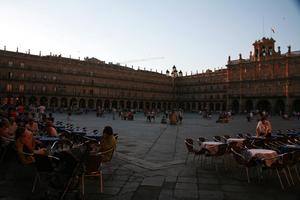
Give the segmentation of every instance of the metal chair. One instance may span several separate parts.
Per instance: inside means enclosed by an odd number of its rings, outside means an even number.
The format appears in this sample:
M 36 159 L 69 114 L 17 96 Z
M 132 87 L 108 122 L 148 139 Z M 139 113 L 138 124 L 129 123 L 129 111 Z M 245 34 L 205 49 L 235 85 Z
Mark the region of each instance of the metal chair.
M 194 145 L 194 143 L 193 139 L 189 138 L 186 138 L 184 141 L 188 152 L 185 160 L 185 165 L 187 162 L 188 158 L 190 154 L 194 155 L 193 160 L 194 161 L 196 154 L 197 156 L 204 155 L 205 152 L 204 149 L 200 149 L 200 150 L 195 149 L 193 143 Z
M 85 168 L 84 173 L 81 178 L 81 184 L 82 194 L 84 198 L 85 184 L 85 177 L 99 177 L 99 185 L 101 194 L 103 192 L 103 188 L 102 165 L 105 163 L 106 163 L 110 165 L 110 171 L 111 169 L 110 161 L 111 161 L 114 150 L 114 148 L 112 148 L 110 149 L 102 152 L 92 153 L 88 154 L 84 164 L 85 164 Z M 104 162 L 102 159 L 103 155 L 107 155 L 105 154 L 109 154 L 111 155 L 110 160 L 107 160 Z
M 247 160 L 244 155 L 241 155 L 243 154 L 237 152 L 234 148 L 231 148 L 231 150 L 233 157 L 239 166 L 240 166 L 244 167 L 246 171 L 247 179 L 248 183 L 250 183 L 249 168 L 252 167 L 256 166 L 256 162 L 255 161 L 251 159 L 252 160 Z

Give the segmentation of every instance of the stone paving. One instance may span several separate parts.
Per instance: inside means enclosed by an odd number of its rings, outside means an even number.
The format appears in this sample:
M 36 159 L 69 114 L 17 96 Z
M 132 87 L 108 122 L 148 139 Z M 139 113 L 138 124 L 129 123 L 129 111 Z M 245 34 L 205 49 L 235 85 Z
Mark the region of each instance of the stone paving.
M 112 116 L 108 114 L 101 118 L 96 118 L 95 113 L 71 116 L 71 122 L 81 127 L 85 126 L 92 130 L 97 129 L 102 130 L 105 125 L 111 125 L 115 132 L 119 134 L 117 150 L 112 161 L 113 175 L 104 167 L 104 193 L 100 193 L 98 187 L 98 180 L 93 178 L 86 179 L 85 196 L 87 200 L 102 199 L 138 200 L 142 199 L 149 200 L 156 199 L 160 200 L 177 199 L 231 200 L 270 199 L 283 199 L 300 200 L 300 183 L 296 181 L 295 186 L 290 187 L 283 191 L 275 174 L 264 173 L 263 181 L 258 179 L 255 171 L 251 171 L 251 183 L 247 183 L 245 171 L 237 168 L 232 161 L 229 168 L 225 170 L 223 163 L 217 162 L 218 170 L 209 161 L 202 165 L 197 159 L 193 162 L 192 156 L 185 165 L 186 151 L 184 144 L 184 138 L 189 137 L 196 139 L 200 137 L 210 138 L 214 135 L 234 135 L 238 133 L 254 133 L 256 121 L 247 122 L 245 116 L 234 116 L 232 121 L 227 124 L 215 123 L 217 116 L 210 120 L 203 119 L 197 114 L 185 114 L 182 124 L 175 126 L 160 123 L 160 117 L 154 122 L 149 123 L 142 114 L 137 114 L 134 121 L 112 120 Z M 31 193 L 31 187 L 33 182 L 34 172 L 33 168 L 21 166 L 17 162 L 2 163 L 0 169 L 0 200 L 15 199 L 44 199 L 43 194 L 45 187 L 41 183 L 36 192 Z M 284 121 L 278 117 L 272 117 L 271 121 L 274 129 L 300 128 L 300 123 L 296 119 Z M 53 114 L 57 120 L 66 121 L 66 114 Z M 65 199 L 74 199 L 71 192 Z

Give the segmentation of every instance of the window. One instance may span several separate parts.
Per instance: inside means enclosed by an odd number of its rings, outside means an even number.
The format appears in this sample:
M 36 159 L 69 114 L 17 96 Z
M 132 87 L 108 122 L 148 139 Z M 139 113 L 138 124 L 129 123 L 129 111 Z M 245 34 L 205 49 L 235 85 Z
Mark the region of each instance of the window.
M 20 67 L 23 68 L 24 68 L 24 63 L 20 63 Z
M 46 90 L 46 86 L 42 86 L 42 92 L 45 92 Z
M 24 92 L 25 88 L 23 84 L 19 85 L 19 92 Z
M 12 88 L 12 84 L 7 84 L 6 86 L 6 90 L 7 92 L 11 92 L 13 87 Z
M 9 61 L 8 64 L 10 67 L 14 64 L 13 63 L 12 61 Z
M 56 79 L 56 76 L 54 76 L 52 77 L 53 81 L 56 81 L 57 77 Z
M 21 75 L 22 80 L 23 79 L 25 78 L 25 74 L 23 72 Z
M 8 78 L 11 79 L 13 78 L 13 73 L 11 72 L 8 73 Z
M 93 89 L 90 90 L 90 95 L 93 95 Z
M 57 87 L 55 86 L 53 90 L 55 91 L 53 92 L 57 92 Z

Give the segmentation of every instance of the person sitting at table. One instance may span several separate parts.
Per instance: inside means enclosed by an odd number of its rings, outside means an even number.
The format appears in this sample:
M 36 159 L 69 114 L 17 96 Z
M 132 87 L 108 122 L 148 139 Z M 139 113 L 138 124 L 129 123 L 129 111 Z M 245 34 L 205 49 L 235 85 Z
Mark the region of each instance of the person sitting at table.
M 265 115 L 262 115 L 262 116 L 260 120 L 257 125 L 256 130 L 256 136 L 260 136 L 269 137 L 271 136 L 272 129 L 271 124 L 267 119 Z
M 56 129 L 54 127 L 52 122 L 51 121 L 47 121 L 46 124 L 46 131 L 48 136 L 53 137 L 57 137 L 58 135 Z
M 10 119 L 9 117 L 9 134 L 11 138 L 14 138 L 15 137 L 15 133 L 17 128 L 18 127 L 16 121 L 15 123 L 15 119 L 11 117 Z
M 0 140 L 1 146 L 5 146 L 9 144 L 13 139 L 10 134 L 9 129 L 9 120 L 8 122 L 7 118 L 0 118 Z
M 27 124 L 25 126 L 26 129 L 30 130 L 33 134 L 33 135 L 37 135 L 39 130 L 38 127 L 37 121 L 36 123 L 33 119 L 34 118 L 29 118 L 29 120 Z
M 17 154 L 19 159 L 22 164 L 30 164 L 34 162 L 35 160 L 34 155 L 47 155 L 47 149 L 45 148 L 36 149 L 36 143 L 33 137 L 33 136 L 32 132 L 27 129 L 23 127 L 19 127 L 18 129 L 17 127 L 15 138 L 15 145 Z

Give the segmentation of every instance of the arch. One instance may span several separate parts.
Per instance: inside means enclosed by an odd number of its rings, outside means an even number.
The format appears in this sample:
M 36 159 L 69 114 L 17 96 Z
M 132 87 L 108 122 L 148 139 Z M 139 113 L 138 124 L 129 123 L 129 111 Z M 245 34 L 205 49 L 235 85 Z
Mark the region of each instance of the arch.
M 50 107 L 58 107 L 58 99 L 56 97 L 52 97 L 50 100 Z
M 131 109 L 131 102 L 128 100 L 126 103 L 126 109 Z
M 168 110 L 171 110 L 171 103 L 169 101 L 168 106 Z
M 72 107 L 77 107 L 78 105 L 77 99 L 76 98 L 72 98 L 70 101 L 70 107 L 71 107 L 74 108 Z
M 113 101 L 112 102 L 112 108 L 118 109 L 116 108 L 118 108 L 117 101 L 115 100 Z
M 37 98 L 35 96 L 31 96 L 29 99 L 29 105 L 32 104 L 36 105 L 37 101 Z
M 215 104 L 211 103 L 209 105 L 209 111 L 214 111 L 214 105 Z
M 80 99 L 79 102 L 79 107 L 82 108 L 86 108 L 86 103 L 85 99 Z
M 47 106 L 48 104 L 48 99 L 47 98 L 43 96 L 43 97 L 40 98 L 40 105 Z
M 186 110 L 189 111 L 191 110 L 191 106 L 189 102 L 187 102 L 186 105 Z
M 202 105 L 199 101 L 198 104 L 198 110 L 202 110 Z
M 96 106 L 97 108 L 100 107 L 101 109 L 102 105 L 102 100 L 98 99 L 96 102 Z
M 192 109 L 191 107 L 192 111 L 194 111 L 196 110 L 196 103 L 194 102 L 192 102 Z
M 139 109 L 142 109 L 143 111 L 144 107 L 144 102 L 142 101 L 140 102 L 139 103 Z
M 286 112 L 285 111 L 285 104 L 283 100 L 282 99 L 278 99 L 277 101 L 276 99 L 274 110 L 274 112 L 278 114 Z
M 232 105 L 232 112 L 237 113 L 239 113 L 239 105 L 240 105 L 238 100 L 233 100 Z
M 251 100 L 247 100 L 245 103 L 245 108 L 247 112 L 248 112 L 252 111 L 254 107 L 253 106 L 253 101 Z
M 66 98 L 62 98 L 60 102 L 62 103 L 60 103 L 61 107 L 66 108 L 68 106 L 67 99 Z
M 270 112 L 271 110 L 271 105 L 269 101 L 267 100 L 260 100 L 259 102 L 258 100 L 256 107 L 259 111 L 263 111 Z
M 110 101 L 108 99 L 104 101 L 104 109 L 106 109 L 106 110 L 110 109 Z
M 226 106 L 227 108 L 225 101 L 222 105 L 222 111 L 226 111 Z
M 216 111 L 221 111 L 221 107 L 220 103 L 216 103 L 216 109 L 215 107 Z
M 89 99 L 88 102 L 88 108 L 90 109 L 94 109 L 94 100 L 93 99 Z
M 157 104 L 157 108 L 160 109 L 161 109 L 161 103 L 159 101 Z
M 162 105 L 163 110 L 167 110 L 167 105 L 165 101 Z
M 179 109 L 185 109 L 184 104 L 185 103 L 181 102 L 179 104 Z
M 297 112 L 300 112 L 300 99 L 296 99 L 295 101 L 294 99 L 293 106 L 293 110 Z
M 154 102 L 152 102 L 151 107 L 152 109 L 156 109 L 156 103 Z
M 124 101 L 122 100 L 121 99 L 119 107 L 122 109 L 124 109 Z
M 138 108 L 138 104 L 135 100 L 133 103 L 133 109 L 137 109 Z
M 150 103 L 148 102 L 147 101 L 145 107 L 146 105 L 146 109 L 150 109 Z

